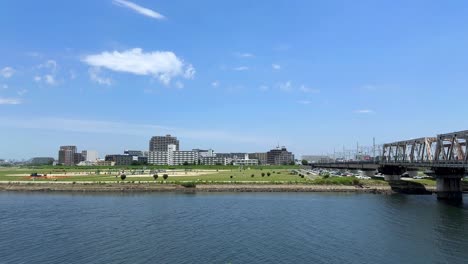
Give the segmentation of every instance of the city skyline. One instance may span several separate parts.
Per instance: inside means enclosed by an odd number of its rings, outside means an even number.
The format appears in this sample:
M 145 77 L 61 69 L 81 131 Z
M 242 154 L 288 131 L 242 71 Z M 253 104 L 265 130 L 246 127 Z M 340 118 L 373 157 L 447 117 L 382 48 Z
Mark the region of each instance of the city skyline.
M 356 144 L 371 146 L 375 136 L 377 144 L 464 129 L 468 124 L 464 117 L 463 104 L 454 103 L 447 107 L 439 107 L 439 102 L 449 102 L 468 96 L 466 69 L 468 36 L 466 12 L 468 3 L 455 3 L 387 1 L 377 3 L 373 1 L 343 2 L 278 1 L 268 5 L 261 2 L 238 1 L 234 3 L 137 0 L 79 1 L 69 8 L 69 3 L 58 1 L 33 2 L 8 0 L 0 2 L 0 28 L 4 34 L 0 47 L 0 159 L 26 159 L 38 156 L 56 156 L 56 146 L 71 144 L 105 153 L 119 153 L 126 149 L 146 149 L 148 136 L 169 134 L 176 135 L 184 142 L 184 148 L 212 148 L 219 152 L 254 152 L 285 144 L 296 155 L 333 153 L 333 149 L 354 149 Z

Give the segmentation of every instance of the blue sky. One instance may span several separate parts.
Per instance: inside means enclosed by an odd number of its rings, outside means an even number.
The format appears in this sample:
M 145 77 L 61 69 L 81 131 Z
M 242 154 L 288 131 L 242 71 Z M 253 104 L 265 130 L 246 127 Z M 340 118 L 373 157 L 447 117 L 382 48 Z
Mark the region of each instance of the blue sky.
M 173 134 L 179 137 L 182 149 L 212 148 L 219 152 L 243 152 L 266 151 L 278 144 L 285 145 L 297 155 L 326 153 L 343 147 L 352 148 L 357 144 L 372 145 L 372 136 L 380 143 L 467 129 L 468 65 L 468 5 L 466 1 L 180 1 L 119 0 L 45 1 L 3 0 L 0 6 L 0 158 L 29 158 L 35 156 L 56 156 L 59 145 L 75 144 L 80 149 L 96 149 L 102 156 L 107 153 L 120 153 L 125 149 L 147 149 L 151 135 Z

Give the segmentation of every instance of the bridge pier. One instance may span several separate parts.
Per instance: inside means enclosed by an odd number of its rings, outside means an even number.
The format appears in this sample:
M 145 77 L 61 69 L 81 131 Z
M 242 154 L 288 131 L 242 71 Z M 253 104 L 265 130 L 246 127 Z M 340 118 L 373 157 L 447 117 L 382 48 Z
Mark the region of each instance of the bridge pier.
M 437 168 L 433 169 L 436 179 L 436 185 L 437 199 L 441 200 L 460 201 L 462 200 L 462 188 L 461 181 L 465 173 L 465 170 L 460 168 L 456 169 L 450 168 Z
M 401 166 L 384 165 L 384 166 L 379 167 L 378 171 L 384 175 L 384 180 L 387 181 L 397 181 L 401 180 L 401 176 L 406 170 L 406 168 Z
M 412 178 L 416 177 L 417 175 L 418 177 L 418 170 L 409 170 L 411 169 L 407 170 L 408 176 Z

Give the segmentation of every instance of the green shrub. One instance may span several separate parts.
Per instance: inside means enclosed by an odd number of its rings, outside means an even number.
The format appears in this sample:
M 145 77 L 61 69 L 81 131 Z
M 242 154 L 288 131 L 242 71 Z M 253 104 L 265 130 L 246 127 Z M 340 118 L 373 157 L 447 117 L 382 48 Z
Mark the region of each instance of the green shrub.
M 125 174 L 121 174 L 120 178 L 122 179 L 120 180 L 125 180 L 126 179 L 126 175 Z
M 158 178 L 158 174 L 154 174 L 153 176 L 154 180 L 157 180 Z
M 167 180 L 168 176 L 169 178 L 168 174 L 163 174 L 163 179 L 166 180 Z
M 180 185 L 187 188 L 194 188 L 196 187 L 196 183 L 194 182 L 183 182 L 185 183 L 181 183 Z
M 252 179 L 255 175 L 253 174 L 251 175 Z

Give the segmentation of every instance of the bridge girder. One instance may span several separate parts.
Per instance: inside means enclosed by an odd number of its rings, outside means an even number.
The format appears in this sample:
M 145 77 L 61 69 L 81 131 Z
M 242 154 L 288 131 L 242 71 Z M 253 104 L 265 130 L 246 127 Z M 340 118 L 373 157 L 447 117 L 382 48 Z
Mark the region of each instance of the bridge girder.
M 391 143 L 384 144 L 381 159 L 382 163 L 396 163 L 407 162 L 411 163 L 416 162 L 429 162 L 433 160 L 433 154 L 435 150 L 435 142 L 437 141 L 435 137 L 424 137 L 415 139 L 395 142 Z

